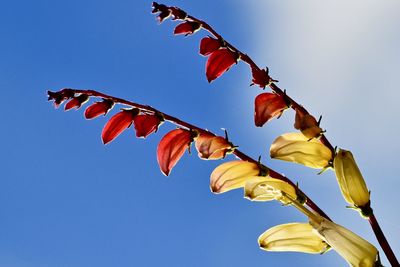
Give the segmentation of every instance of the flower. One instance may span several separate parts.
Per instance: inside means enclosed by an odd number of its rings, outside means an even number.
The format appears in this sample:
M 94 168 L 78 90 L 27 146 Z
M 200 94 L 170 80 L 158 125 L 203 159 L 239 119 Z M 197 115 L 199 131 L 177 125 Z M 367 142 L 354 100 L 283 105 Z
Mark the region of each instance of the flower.
M 198 156 L 202 159 L 210 160 L 214 160 L 221 159 L 225 157 L 227 153 L 231 153 L 233 149 L 232 144 L 226 139 L 220 136 L 215 136 L 211 134 L 205 133 L 200 133 L 196 139 L 195 144 L 196 148 L 198 152 Z
M 273 93 L 262 93 L 255 98 L 254 107 L 255 105 L 254 119 L 256 127 L 261 127 L 267 122 L 275 117 L 280 117 L 286 108 L 287 109 L 289 106 L 283 96 Z
M 370 243 L 354 233 L 340 225 L 337 224 L 323 218 L 318 222 L 311 220 L 310 223 L 322 238 L 340 255 L 348 262 L 350 266 L 359 267 L 374 267 L 377 260 L 378 252 L 376 248 Z
M 294 128 L 300 130 L 303 134 L 305 136 L 310 139 L 320 136 L 322 132 L 322 130 L 319 126 L 319 124 L 315 118 L 312 115 L 308 114 L 303 110 L 296 108 L 296 112 Z
M 289 223 L 275 226 L 269 229 L 265 232 L 258 238 L 258 242 L 261 249 L 268 251 L 288 251 L 310 253 L 324 253 L 329 249 L 329 245 L 318 235 L 310 224 L 306 223 Z
M 370 199 L 370 195 L 368 189 L 361 173 L 357 165 L 351 152 L 343 149 L 339 149 L 339 151 L 335 157 L 333 163 L 334 168 L 338 183 L 340 187 L 342 194 L 344 198 L 348 203 L 357 207 L 363 207 L 369 205 Z
M 267 176 L 256 176 L 252 177 L 246 182 L 244 187 L 245 197 L 253 201 L 266 201 L 277 200 L 281 202 L 286 205 L 291 203 L 291 199 L 297 199 L 297 196 L 295 187 L 288 183 L 284 181 L 274 178 Z
M 292 162 L 304 165 L 309 167 L 318 169 L 322 168 L 326 168 L 330 166 L 333 156 L 333 152 L 318 140 L 314 139 L 310 140 L 301 133 L 287 133 L 282 135 L 275 139 L 270 148 L 270 154 L 271 158 Z
M 237 160 L 224 163 L 215 168 L 210 177 L 210 187 L 213 193 L 222 193 L 234 189 L 238 188 L 243 187 L 248 180 L 252 177 L 256 176 L 260 174 L 260 168 L 258 164 L 241 160 Z

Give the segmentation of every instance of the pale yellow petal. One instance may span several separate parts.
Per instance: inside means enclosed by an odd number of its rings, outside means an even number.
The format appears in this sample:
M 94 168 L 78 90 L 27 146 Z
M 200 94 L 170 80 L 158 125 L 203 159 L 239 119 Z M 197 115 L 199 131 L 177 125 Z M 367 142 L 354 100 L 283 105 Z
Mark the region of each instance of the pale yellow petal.
M 234 189 L 238 188 L 243 187 L 246 181 L 251 177 L 258 175 L 260 171 L 258 164 L 240 160 L 223 163 L 216 168 L 215 168 L 211 175 L 210 180 L 210 187 L 213 193 L 222 193 Z
M 290 223 L 276 226 L 269 229 L 260 236 L 258 240 L 260 247 L 265 250 L 270 251 L 289 251 L 309 253 L 320 253 L 325 252 L 328 248 L 327 244 L 315 232 L 310 224 L 306 223 Z
M 347 202 L 358 207 L 362 207 L 369 203 L 370 197 L 368 189 L 361 173 L 357 165 L 351 152 L 344 150 L 340 149 L 335 157 L 334 162 L 334 168 L 337 179 L 343 196 Z
M 267 176 L 256 176 L 250 178 L 245 184 L 244 189 L 245 193 L 245 197 L 253 201 L 267 201 L 276 200 L 280 201 L 284 204 L 288 204 L 292 201 L 284 195 L 287 194 L 290 198 L 295 199 L 297 198 L 296 190 L 294 186 L 284 181 Z
M 315 139 L 310 140 L 301 133 L 287 133 L 282 135 L 275 139 L 270 148 L 270 152 L 271 158 L 292 162 L 304 165 L 313 168 L 321 169 L 329 166 L 333 156 L 332 151 L 320 142 L 319 140 Z

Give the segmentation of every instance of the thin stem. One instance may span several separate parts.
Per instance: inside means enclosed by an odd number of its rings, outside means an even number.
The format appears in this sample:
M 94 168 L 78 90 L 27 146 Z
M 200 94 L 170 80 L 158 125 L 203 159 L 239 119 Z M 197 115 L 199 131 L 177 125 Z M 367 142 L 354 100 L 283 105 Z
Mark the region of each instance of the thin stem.
M 115 97 L 93 90 L 86 90 L 66 88 L 60 91 L 59 93 L 68 95 L 75 94 L 85 94 L 89 96 L 98 97 L 112 101 L 115 103 L 126 105 L 137 108 L 144 112 L 161 114 L 165 120 L 170 122 L 181 127 L 185 128 L 189 130 L 196 130 L 200 133 L 207 133 L 216 136 L 215 134 L 204 129 L 196 126 L 192 124 L 188 123 L 168 114 L 162 112 L 150 106 L 139 104 L 134 102 L 128 101 L 124 99 Z M 307 196 L 304 192 L 299 189 L 300 194 L 303 194 L 306 199 L 306 205 L 311 209 L 321 216 L 329 220 L 331 220 L 325 212 Z M 298 186 L 285 176 L 261 164 L 261 168 L 262 167 L 268 168 L 270 176 L 277 179 L 284 181 L 290 184 L 295 187 Z M 260 164 L 257 160 L 254 159 L 237 149 L 234 149 L 233 154 L 237 157 L 242 160 Z
M 396 257 L 387 240 L 376 218 L 374 214 L 373 213 L 369 216 L 368 220 L 374 232 L 376 237 L 386 256 L 392 266 L 393 267 L 400 267 L 400 265 Z

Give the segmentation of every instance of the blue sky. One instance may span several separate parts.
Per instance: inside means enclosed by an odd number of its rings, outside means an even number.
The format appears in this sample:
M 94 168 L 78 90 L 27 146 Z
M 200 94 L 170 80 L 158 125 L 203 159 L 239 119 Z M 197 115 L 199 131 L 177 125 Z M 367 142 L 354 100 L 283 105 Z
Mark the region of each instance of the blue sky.
M 220 128 L 228 128 L 230 139 L 253 158 L 262 155 L 265 163 L 293 178 L 335 220 L 376 244 L 368 224 L 353 211 L 346 209 L 332 172 L 316 177 L 316 171 L 288 163 L 268 160 L 269 144 L 281 133 L 292 131 L 293 113 L 289 111 L 280 119 L 261 129 L 253 126 L 253 100 L 260 90 L 248 87 L 250 76 L 246 65 L 240 64 L 212 84 L 207 83 L 204 73 L 205 59 L 197 54 L 199 41 L 204 34 L 200 32 L 192 37 L 172 36 L 174 23 L 167 21 L 159 26 L 151 13 L 151 1 L 43 1 L 14 0 L 2 3 L 0 11 L 0 74 L 2 125 L 0 135 L 2 140 L 0 192 L 0 267 L 95 266 L 290 266 L 345 266 L 344 261 L 333 251 L 321 256 L 292 253 L 267 253 L 258 249 L 257 238 L 264 230 L 278 224 L 306 220 L 292 207 L 282 207 L 277 203 L 252 203 L 244 199 L 239 191 L 214 196 L 209 189 L 209 174 L 221 162 L 201 161 L 194 155 L 185 155 L 168 178 L 162 175 L 157 165 L 156 150 L 159 138 L 174 127 L 166 124 L 147 140 L 135 139 L 133 131 L 129 129 L 107 147 L 102 145 L 100 134 L 107 117 L 85 122 L 82 110 L 66 112 L 55 110 L 46 100 L 46 89 L 57 90 L 64 87 L 89 88 L 152 106 L 204 128 L 221 133 Z M 327 1 L 322 4 L 318 1 L 207 1 L 166 2 L 180 7 L 210 23 L 229 41 L 253 57 L 260 66 L 269 65 L 272 76 L 280 81 L 279 85 L 316 115 L 323 114 L 323 126 L 333 144 L 352 151 L 370 188 L 373 207 L 396 253 L 400 253 L 400 229 L 397 222 L 400 218 L 396 208 L 399 166 L 396 159 L 400 146 L 396 138 L 399 134 L 398 105 L 399 34 L 400 4 L 396 1 Z

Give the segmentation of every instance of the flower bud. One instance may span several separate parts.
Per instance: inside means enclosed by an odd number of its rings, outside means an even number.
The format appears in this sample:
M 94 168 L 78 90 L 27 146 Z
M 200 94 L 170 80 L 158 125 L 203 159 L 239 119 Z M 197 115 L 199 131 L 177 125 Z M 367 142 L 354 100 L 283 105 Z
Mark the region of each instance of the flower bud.
M 295 187 L 288 183 L 284 181 L 275 178 L 263 176 L 256 176 L 249 179 L 245 184 L 244 188 L 245 194 L 245 198 L 254 201 L 267 201 L 276 200 L 280 201 L 285 205 L 290 204 L 292 199 L 297 199 L 297 196 Z
M 309 167 L 318 169 L 322 168 L 326 168 L 330 166 L 333 155 L 332 156 L 332 151 L 319 141 L 320 140 L 314 139 L 310 140 L 301 133 L 287 133 L 282 135 L 275 139 L 270 148 L 270 154 L 271 158 L 292 162 L 304 165 Z
M 290 223 L 286 224 L 278 225 L 269 229 L 265 232 L 258 238 L 258 242 L 261 249 L 268 251 L 288 251 L 308 253 L 324 253 L 329 249 L 329 245 L 318 235 L 310 224 L 306 223 Z
M 374 267 L 377 260 L 378 250 L 371 244 L 359 236 L 344 227 L 334 223 L 323 218 L 320 222 L 310 221 L 311 225 L 316 229 L 320 236 L 340 255 L 348 262 L 350 266 L 359 267 Z
M 319 126 L 319 124 L 315 118 L 310 114 L 305 113 L 304 111 L 296 108 L 296 112 L 295 121 L 294 127 L 302 132 L 304 136 L 305 136 L 310 139 L 315 138 L 321 135 L 322 131 L 322 130 Z
M 363 207 L 369 203 L 370 199 L 370 195 L 368 189 L 361 173 L 355 161 L 351 152 L 344 150 L 340 149 L 335 157 L 333 165 L 338 182 L 343 196 L 348 203 L 357 207 Z

